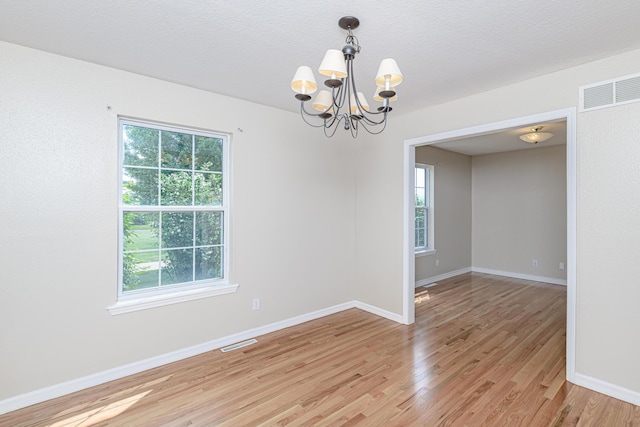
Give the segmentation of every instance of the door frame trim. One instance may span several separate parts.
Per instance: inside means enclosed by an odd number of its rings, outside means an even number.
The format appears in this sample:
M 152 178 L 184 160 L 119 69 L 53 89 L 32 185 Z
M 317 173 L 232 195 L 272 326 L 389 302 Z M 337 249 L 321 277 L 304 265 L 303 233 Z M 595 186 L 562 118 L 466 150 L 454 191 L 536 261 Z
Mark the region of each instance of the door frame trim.
M 431 145 L 449 140 L 497 132 L 503 130 L 548 121 L 566 120 L 567 128 L 566 154 L 567 202 L 567 296 L 566 343 L 566 379 L 571 382 L 575 382 L 576 372 L 575 368 L 576 354 L 576 275 L 577 227 L 576 223 L 577 213 L 577 186 L 576 111 L 574 107 L 484 124 L 405 140 L 404 145 L 403 246 L 403 323 L 410 324 L 415 323 L 415 307 L 414 303 L 415 281 L 414 230 L 414 199 L 410 191 L 413 187 L 415 160 L 415 150 L 416 146 Z

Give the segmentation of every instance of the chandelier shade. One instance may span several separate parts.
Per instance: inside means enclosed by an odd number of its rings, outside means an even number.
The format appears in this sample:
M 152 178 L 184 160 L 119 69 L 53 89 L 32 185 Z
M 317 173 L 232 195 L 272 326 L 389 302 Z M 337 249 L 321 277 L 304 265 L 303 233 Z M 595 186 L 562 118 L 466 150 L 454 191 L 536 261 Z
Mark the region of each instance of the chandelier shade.
M 315 127 L 322 127 L 326 136 L 330 137 L 334 135 L 338 127 L 342 127 L 356 137 L 360 128 L 364 128 L 368 132 L 374 134 L 381 133 L 386 127 L 388 115 L 392 110 L 390 102 L 397 100 L 396 87 L 403 82 L 403 76 L 395 60 L 391 58 L 382 59 L 374 82 L 376 86 L 373 100 L 382 104 L 372 109 L 362 91 L 356 90 L 356 82 L 354 74 L 354 59 L 361 49 L 359 42 L 352 31 L 359 26 L 359 19 L 347 15 L 339 20 L 339 27 L 347 31 L 346 44 L 342 50 L 332 49 L 327 50 L 318 69 L 319 74 L 328 78 L 323 82 L 327 89 L 320 90 L 310 103 L 312 110 L 307 110 L 306 103 L 319 88 L 309 66 L 299 66 L 290 85 L 295 94 L 295 98 L 299 100 L 301 116 L 306 123 Z
M 351 107 L 350 111 L 352 114 L 357 113 L 361 109 L 364 111 L 369 111 L 369 106 L 363 93 L 362 92 L 358 92 L 357 94 L 358 98 L 358 102 L 356 102 L 355 97 L 352 93 L 350 96 L 350 103 Z
M 332 49 L 327 50 L 318 70 L 319 73 L 326 76 L 330 76 L 334 79 L 336 78 L 341 79 L 347 77 L 347 69 L 345 60 L 343 54 L 340 50 Z
M 317 84 L 314 77 L 313 72 L 310 67 L 306 66 L 299 66 L 292 80 L 291 85 L 292 90 L 298 94 L 306 95 L 314 93 L 317 91 Z
M 320 90 L 312 103 L 313 108 L 318 111 L 322 111 L 329 110 L 332 105 L 333 99 L 332 101 L 331 93 L 327 90 Z
M 403 82 L 403 76 L 395 60 L 390 58 L 382 59 L 377 73 L 375 82 L 379 86 L 387 88 L 391 86 L 397 86 Z

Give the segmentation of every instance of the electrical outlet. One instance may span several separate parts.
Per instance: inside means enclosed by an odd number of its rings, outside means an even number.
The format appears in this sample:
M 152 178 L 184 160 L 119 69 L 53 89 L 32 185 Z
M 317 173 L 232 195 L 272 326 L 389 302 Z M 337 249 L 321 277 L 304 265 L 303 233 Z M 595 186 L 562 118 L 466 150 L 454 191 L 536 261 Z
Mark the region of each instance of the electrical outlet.
M 537 259 L 533 259 L 532 265 L 535 267 L 539 266 L 538 265 L 538 261 Z
M 439 266 L 439 259 L 436 259 L 435 264 L 437 266 Z
M 260 298 L 254 298 L 252 302 L 252 309 L 255 311 L 260 309 Z
M 564 270 L 565 268 L 565 264 L 564 262 L 560 262 L 559 264 L 559 268 L 560 270 Z

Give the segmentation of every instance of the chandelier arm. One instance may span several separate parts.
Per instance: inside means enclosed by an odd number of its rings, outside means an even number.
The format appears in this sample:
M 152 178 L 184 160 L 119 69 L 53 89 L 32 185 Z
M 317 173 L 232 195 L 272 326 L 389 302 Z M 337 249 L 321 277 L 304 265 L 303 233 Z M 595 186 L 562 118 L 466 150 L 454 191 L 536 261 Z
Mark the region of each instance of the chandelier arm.
M 301 112 L 305 115 L 313 117 L 316 117 L 323 118 L 322 115 L 330 111 L 331 107 L 330 107 L 323 111 L 319 113 L 308 112 L 304 106 L 305 101 L 301 101 Z
M 326 121 L 324 126 L 328 127 L 332 126 L 335 121 L 335 118 L 340 115 L 340 110 L 343 104 L 343 99 L 344 97 L 341 84 L 339 87 L 331 86 L 331 104 L 325 109 L 319 113 L 314 113 L 307 111 L 305 107 L 303 102 L 301 110 L 306 114 L 310 116 L 314 116 L 322 118 Z M 327 120 L 332 117 L 333 118 L 327 126 L 326 122 Z M 322 117 L 328 113 L 329 117 Z
M 347 76 L 344 80 L 343 85 L 344 88 L 341 94 L 340 103 L 340 109 L 345 108 L 346 111 L 340 113 L 345 115 L 345 119 L 350 121 L 351 111 L 351 95 L 352 85 L 351 81 L 352 77 L 351 68 L 350 70 L 351 59 L 344 58 L 346 62 L 347 68 Z
M 324 120 L 324 127 L 326 128 L 330 128 L 337 124 L 340 120 L 339 117 L 334 115 L 334 116 L 331 117 Z
M 372 112 L 366 110 L 361 103 L 359 98 L 357 95 L 358 92 L 356 87 L 354 74 L 353 71 L 353 62 L 351 59 L 348 63 L 348 69 L 350 82 L 350 86 L 353 86 L 354 99 L 356 104 L 357 109 L 359 110 L 362 118 L 364 120 L 373 126 L 378 125 L 385 123 L 387 119 L 387 115 L 388 111 L 386 110 Z M 372 116 L 376 116 L 382 113 L 384 115 L 380 121 L 376 121 L 371 118 Z
M 333 117 L 333 121 L 332 122 L 329 126 L 325 126 L 325 127 L 324 131 L 326 136 L 331 137 L 335 134 L 337 130 L 340 126 L 339 125 L 344 119 L 345 123 L 347 123 L 349 119 L 347 115 L 343 113 L 344 114 L 337 115 Z M 327 129 L 332 129 L 332 132 L 329 134 L 327 133 Z M 348 126 L 349 125 L 344 125 L 346 130 Z
M 333 124 L 329 126 L 324 126 L 324 133 L 326 137 L 330 138 L 334 136 L 338 128 L 337 124 L 335 127 Z M 332 130 L 332 132 L 328 132 L 328 130 Z
M 349 97 L 349 105 L 348 112 L 349 116 L 353 115 L 351 111 L 352 109 L 351 100 L 353 96 L 353 100 L 354 98 L 356 108 L 362 111 L 358 95 L 357 94 L 357 89 L 355 83 L 355 78 L 353 70 L 353 62 L 354 56 L 348 60 L 347 66 L 348 68 L 348 74 L 349 72 L 348 78 L 350 81 L 348 86 L 350 90 Z
M 352 59 L 348 61 L 348 68 L 350 83 L 350 85 L 353 89 L 354 100 L 357 108 L 361 113 L 364 113 L 365 111 L 363 107 L 357 94 L 358 93 L 355 81 L 355 78 L 353 70 L 353 59 Z
M 382 133 L 385 129 L 387 124 L 387 121 L 383 121 L 383 122 L 377 124 L 382 124 L 382 128 L 376 131 L 373 131 L 368 128 L 365 124 L 363 121 L 362 126 L 369 134 L 373 134 L 374 135 Z
M 358 134 L 359 125 L 359 121 L 357 120 L 351 120 L 351 123 L 350 132 L 353 138 L 356 138 Z
M 302 117 L 304 122 L 308 125 L 314 127 L 318 128 L 321 127 L 325 127 L 325 125 L 323 124 L 316 124 L 312 123 L 306 119 L 307 118 L 303 115 Z
M 362 120 L 363 120 L 372 126 L 380 125 L 387 122 L 387 111 L 370 112 L 366 111 L 368 112 L 363 112 Z M 377 121 L 373 120 L 370 116 L 378 115 L 379 114 L 384 114 L 381 119 L 382 120 Z
M 304 110 L 303 103 L 301 103 L 301 116 L 304 122 L 310 126 L 318 128 L 321 127 L 324 129 L 325 136 L 331 138 L 336 132 L 338 126 L 334 126 L 335 124 L 340 122 L 343 117 L 339 118 L 333 115 L 330 119 L 324 119 L 322 124 L 315 124 L 308 121 L 305 115 L 306 110 Z M 333 129 L 333 132 L 329 133 L 328 134 L 327 129 Z M 317 116 L 319 115 L 313 114 L 307 114 L 310 116 Z
M 319 117 L 319 114 L 313 114 L 307 113 L 305 109 L 304 108 L 304 102 L 301 101 L 301 116 L 304 122 L 309 125 L 313 127 L 326 127 L 326 120 L 324 120 L 324 123 L 320 124 L 315 124 L 307 120 L 307 116 L 315 117 Z
M 344 104 L 344 101 L 346 90 L 343 90 L 345 86 L 345 79 L 341 79 L 344 83 L 337 89 L 332 87 L 332 97 L 335 116 L 338 116 Z

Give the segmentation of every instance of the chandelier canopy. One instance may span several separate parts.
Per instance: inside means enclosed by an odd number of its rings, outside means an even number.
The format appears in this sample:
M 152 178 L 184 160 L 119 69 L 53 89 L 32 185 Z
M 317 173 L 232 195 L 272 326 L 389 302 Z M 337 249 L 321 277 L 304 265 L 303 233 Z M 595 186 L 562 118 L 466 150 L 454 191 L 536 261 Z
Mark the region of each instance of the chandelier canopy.
M 301 116 L 306 123 L 315 127 L 322 127 L 327 137 L 333 136 L 340 123 L 355 138 L 360 127 L 373 134 L 381 133 L 386 126 L 388 113 L 392 110 L 390 102 L 397 100 L 396 88 L 403 80 L 403 76 L 395 60 L 390 58 L 382 60 L 375 78 L 376 88 L 372 98 L 382 105 L 372 112 L 363 93 L 357 90 L 353 70 L 353 61 L 356 55 L 361 49 L 358 39 L 351 32 L 359 26 L 359 19 L 348 15 L 339 20 L 339 26 L 348 32 L 345 45 L 342 50 L 328 49 L 317 71 L 328 78 L 324 82 L 327 89 L 320 90 L 311 103 L 312 112 L 304 106 L 318 88 L 313 72 L 309 66 L 299 66 L 291 83 L 291 87 L 300 103 Z

